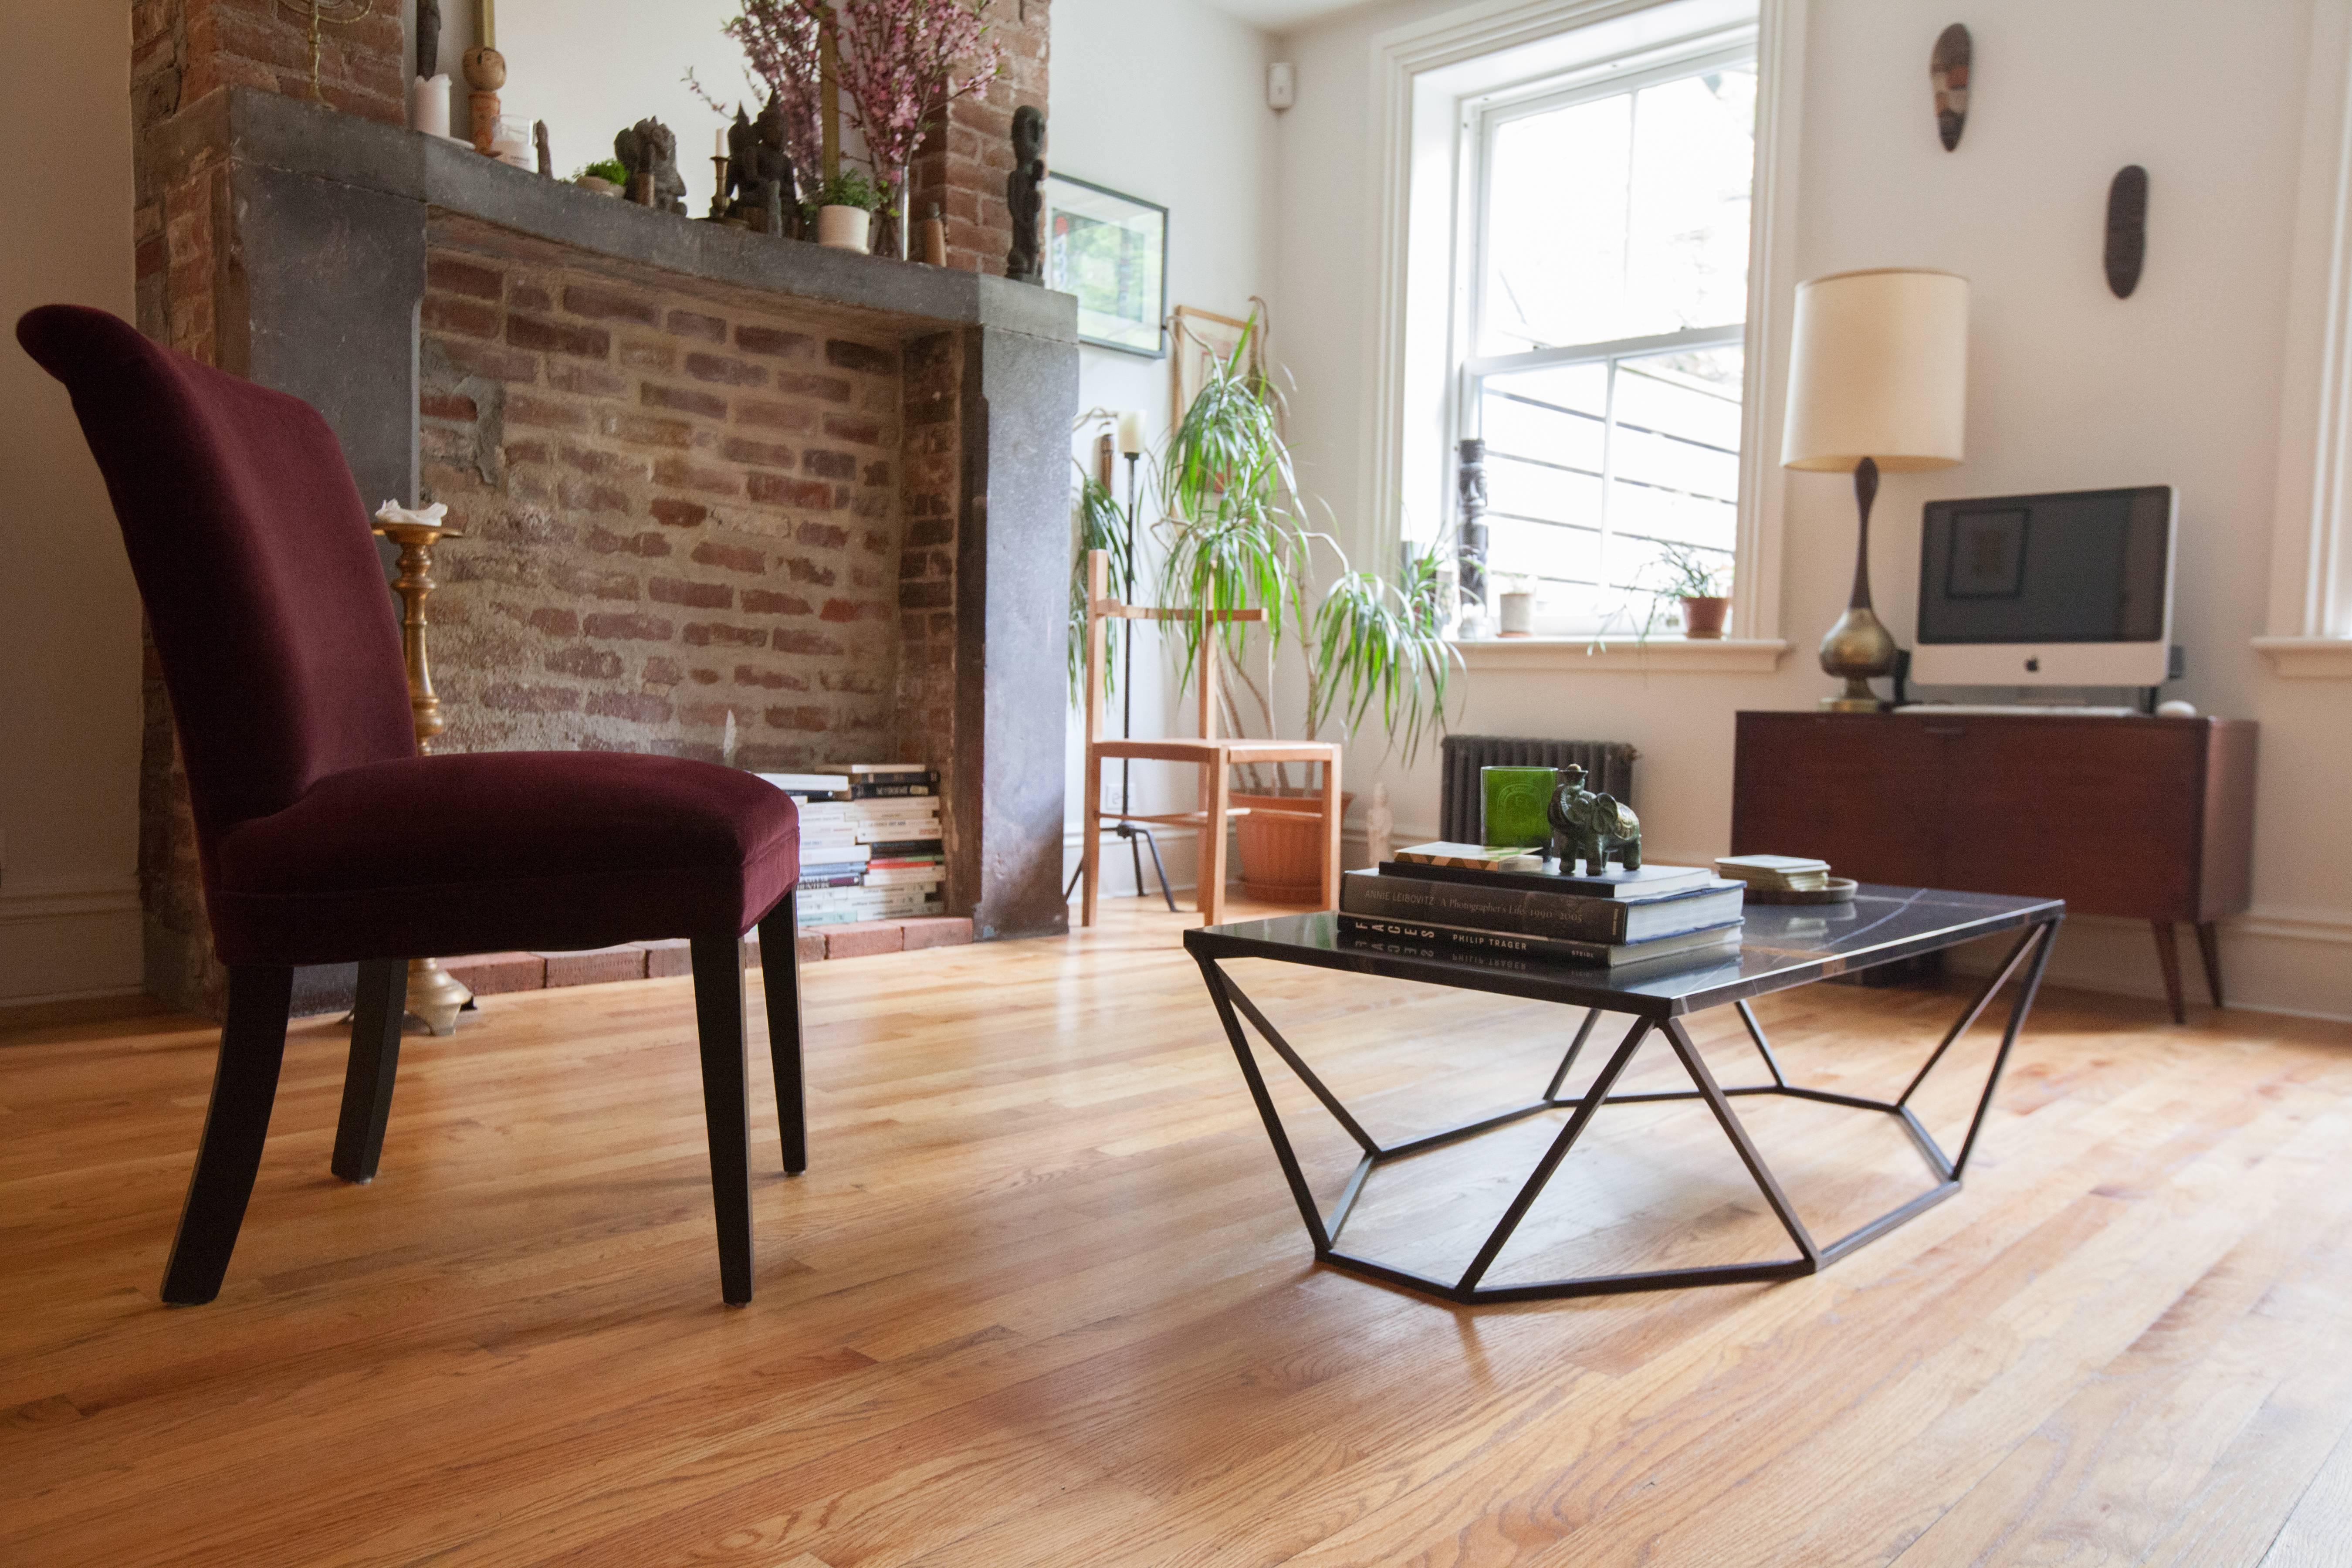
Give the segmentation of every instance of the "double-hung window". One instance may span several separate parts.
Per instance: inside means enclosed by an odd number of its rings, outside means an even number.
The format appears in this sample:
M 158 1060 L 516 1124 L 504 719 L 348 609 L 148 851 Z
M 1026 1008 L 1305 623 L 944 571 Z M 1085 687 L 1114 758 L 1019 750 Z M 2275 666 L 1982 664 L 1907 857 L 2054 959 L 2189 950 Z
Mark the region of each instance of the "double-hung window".
M 1679 611 L 1658 555 L 1670 544 L 1729 581 L 1738 538 L 1741 413 L 1758 70 L 1752 43 L 1592 79 L 1542 84 L 1464 101 L 1463 144 L 1468 155 L 1467 321 L 1459 339 L 1456 436 L 1484 438 L 1489 501 L 1487 574 L 1534 586 L 1539 633 L 1672 632 Z

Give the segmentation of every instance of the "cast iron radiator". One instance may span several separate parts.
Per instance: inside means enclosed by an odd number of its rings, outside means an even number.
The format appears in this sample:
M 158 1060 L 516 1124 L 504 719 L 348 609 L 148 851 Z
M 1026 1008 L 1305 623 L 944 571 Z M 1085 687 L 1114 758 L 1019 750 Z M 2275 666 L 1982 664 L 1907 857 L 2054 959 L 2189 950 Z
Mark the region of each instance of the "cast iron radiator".
M 1638 750 L 1628 742 L 1572 741 L 1448 734 L 1442 744 L 1441 837 L 1447 841 L 1468 843 L 1479 840 L 1482 800 L 1478 771 L 1484 766 L 1519 765 L 1562 767 L 1577 764 L 1587 770 L 1586 788 L 1608 794 L 1632 806 L 1631 784 Z

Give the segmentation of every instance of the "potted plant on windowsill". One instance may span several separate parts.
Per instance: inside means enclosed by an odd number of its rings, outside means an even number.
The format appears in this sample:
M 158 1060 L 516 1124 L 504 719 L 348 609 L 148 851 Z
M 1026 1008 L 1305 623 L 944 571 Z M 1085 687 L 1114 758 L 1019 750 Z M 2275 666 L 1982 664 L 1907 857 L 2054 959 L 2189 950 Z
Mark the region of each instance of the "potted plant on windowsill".
M 1706 552 L 1688 544 L 1670 542 L 1661 544 L 1654 563 L 1664 580 L 1660 594 L 1680 599 L 1685 638 L 1705 640 L 1724 638 L 1730 606 L 1728 565 L 1710 561 Z
M 1496 577 L 1498 636 L 1502 637 L 1525 637 L 1533 636 L 1534 608 L 1537 597 L 1535 578 L 1522 574 L 1501 574 Z
M 1189 686 L 1203 637 L 1215 639 L 1223 733 L 1315 741 L 1332 729 L 1349 736 L 1374 721 L 1409 764 L 1428 735 L 1443 728 L 1450 675 L 1461 658 L 1445 637 L 1446 597 L 1438 549 L 1408 551 L 1394 579 L 1351 568 L 1336 540 L 1310 526 L 1279 424 L 1279 397 L 1263 368 L 1261 316 L 1255 310 L 1232 354 L 1209 365 L 1202 389 L 1158 454 L 1158 603 L 1201 613 L 1262 609 L 1265 619 L 1256 624 L 1184 618 L 1166 622 L 1180 694 Z M 1251 808 L 1236 826 L 1244 890 L 1268 902 L 1319 902 L 1323 840 L 1304 768 L 1247 767 L 1231 803 Z M 1080 500 L 1081 537 L 1073 575 L 1084 572 L 1085 550 L 1134 548 L 1140 541 L 1113 539 L 1122 516 L 1090 480 Z M 1276 718 L 1286 698 L 1297 704 L 1293 725 Z M 1082 618 L 1083 587 L 1076 588 L 1073 616 Z M 1287 651 L 1297 663 L 1281 670 Z

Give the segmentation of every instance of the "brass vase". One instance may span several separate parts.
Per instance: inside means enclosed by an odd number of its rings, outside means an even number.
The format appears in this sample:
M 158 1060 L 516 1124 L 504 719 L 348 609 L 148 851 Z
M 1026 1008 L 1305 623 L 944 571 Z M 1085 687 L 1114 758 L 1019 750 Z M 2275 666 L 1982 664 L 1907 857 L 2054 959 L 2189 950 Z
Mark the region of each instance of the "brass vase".
M 1820 660 L 1824 672 L 1846 681 L 1843 693 L 1821 700 L 1823 711 L 1877 712 L 1887 707 L 1870 688 L 1868 680 L 1893 673 L 1897 651 L 1894 639 L 1874 612 L 1870 589 L 1868 544 L 1870 515 L 1878 484 L 1878 472 L 1874 460 L 1864 457 L 1853 473 L 1859 519 L 1857 558 L 1848 609 L 1820 644 Z

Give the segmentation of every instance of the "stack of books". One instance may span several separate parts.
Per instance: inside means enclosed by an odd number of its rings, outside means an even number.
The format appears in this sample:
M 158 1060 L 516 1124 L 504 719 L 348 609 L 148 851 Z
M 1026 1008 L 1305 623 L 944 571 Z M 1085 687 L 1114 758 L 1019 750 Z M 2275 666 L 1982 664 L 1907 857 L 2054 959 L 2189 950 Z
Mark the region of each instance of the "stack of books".
M 1724 878 L 1736 879 L 1755 889 L 1777 891 L 1820 891 L 1829 887 L 1831 863 L 1814 858 L 1760 854 L 1721 858 L 1715 862 L 1716 871 Z
M 1570 876 L 1545 870 L 1542 860 L 1525 850 L 1436 842 L 1402 850 L 1376 869 L 1343 875 L 1338 926 L 1343 943 L 1403 954 L 1527 968 L 1569 965 L 1618 968 L 1648 963 L 1711 959 L 1739 945 L 1745 887 L 1699 868 L 1647 865 L 1633 872 L 1612 867 L 1598 876 Z
M 800 802 L 801 846 L 799 924 L 806 927 L 944 913 L 945 861 L 936 769 L 919 763 L 860 763 L 816 773 L 760 775 Z

